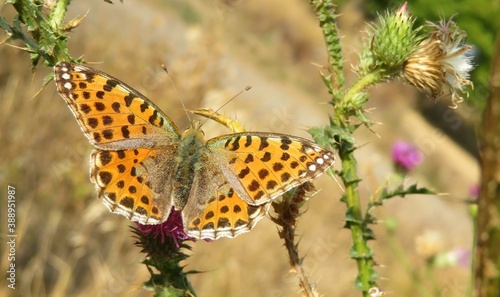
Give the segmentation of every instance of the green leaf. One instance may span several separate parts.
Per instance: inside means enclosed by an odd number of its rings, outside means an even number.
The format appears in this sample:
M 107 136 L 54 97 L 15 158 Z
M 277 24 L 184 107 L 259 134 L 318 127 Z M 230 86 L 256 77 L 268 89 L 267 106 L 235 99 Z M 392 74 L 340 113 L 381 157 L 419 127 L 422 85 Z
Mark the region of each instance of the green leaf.
M 6 31 L 9 35 L 13 35 L 13 29 L 3 17 L 0 17 L 0 27 Z
M 32 71 L 42 60 L 46 66 L 53 66 L 57 61 L 66 60 L 74 60 L 69 57 L 67 45 L 67 38 L 63 34 L 59 26 L 53 25 L 62 20 L 70 0 L 58 0 L 57 5 L 57 19 L 53 20 L 49 23 L 47 13 L 48 9 L 44 9 L 42 1 L 24 0 L 8 1 L 6 3 L 11 4 L 18 14 L 13 17 L 11 26 L 6 19 L 0 17 L 0 28 L 4 29 L 10 36 L 6 40 L 10 42 L 15 40 L 19 40 L 25 44 L 17 47 L 30 53 L 32 67 Z M 51 18 L 55 17 L 52 14 Z
M 375 234 L 371 228 L 365 227 L 363 230 L 363 236 L 366 241 L 371 240 L 375 240 L 376 238 Z
M 389 199 L 398 196 L 405 197 L 406 195 L 415 194 L 435 194 L 437 193 L 433 191 L 424 187 L 418 187 L 417 184 L 414 184 L 409 187 L 405 189 L 403 185 L 398 186 L 395 190 L 388 192 L 390 191 L 385 191 L 384 196 L 383 194 L 382 199 Z
M 349 254 L 352 259 L 372 259 L 374 254 L 373 250 L 369 248 L 368 248 L 367 252 L 363 254 L 359 254 L 356 250 L 354 246 L 352 246 L 349 251 Z

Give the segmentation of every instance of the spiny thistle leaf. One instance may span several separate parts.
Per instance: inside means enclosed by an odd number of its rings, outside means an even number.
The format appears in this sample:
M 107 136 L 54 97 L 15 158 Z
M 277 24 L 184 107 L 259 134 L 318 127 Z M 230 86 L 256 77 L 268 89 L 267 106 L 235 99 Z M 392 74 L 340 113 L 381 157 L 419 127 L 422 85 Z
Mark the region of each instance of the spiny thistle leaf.
M 407 188 L 405 188 L 403 184 L 398 185 L 395 190 L 389 190 L 385 187 L 381 192 L 374 200 L 375 201 L 381 202 L 388 199 L 399 196 L 404 197 L 407 195 L 416 194 L 425 194 L 427 195 L 432 194 L 436 194 L 436 192 L 424 187 L 418 187 L 416 183 Z

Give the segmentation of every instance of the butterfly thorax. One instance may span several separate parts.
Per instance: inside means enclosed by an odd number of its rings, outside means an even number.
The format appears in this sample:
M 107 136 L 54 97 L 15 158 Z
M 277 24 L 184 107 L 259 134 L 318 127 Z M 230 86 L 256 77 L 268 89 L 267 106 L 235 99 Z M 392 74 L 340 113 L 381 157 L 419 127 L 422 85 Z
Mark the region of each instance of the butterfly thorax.
M 195 173 L 200 167 L 200 162 L 204 152 L 205 142 L 202 130 L 195 128 L 189 128 L 182 135 L 178 148 L 176 167 L 174 171 L 173 195 L 174 205 L 177 210 L 182 210 L 186 204 L 191 190 L 195 174 Z

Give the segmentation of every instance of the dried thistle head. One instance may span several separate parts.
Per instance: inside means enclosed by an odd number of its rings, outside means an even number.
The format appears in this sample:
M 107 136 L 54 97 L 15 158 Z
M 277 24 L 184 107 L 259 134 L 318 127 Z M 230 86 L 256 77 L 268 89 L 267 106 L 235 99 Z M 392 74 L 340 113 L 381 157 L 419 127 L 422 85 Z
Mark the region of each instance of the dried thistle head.
M 435 98 L 447 93 L 451 93 L 452 97 L 452 106 L 455 107 L 463 100 L 463 95 L 469 95 L 464 89 L 467 86 L 473 86 L 471 81 L 468 80 L 470 71 L 474 68 L 471 62 L 472 57 L 465 54 L 471 49 L 470 45 L 464 44 L 465 32 L 459 29 L 455 23 L 451 19 L 447 22 L 441 20 L 439 24 L 427 23 L 435 30 L 430 33 L 429 37 L 421 42 L 418 47 L 405 62 L 403 68 L 403 76 L 405 81 L 422 91 L 428 93 Z

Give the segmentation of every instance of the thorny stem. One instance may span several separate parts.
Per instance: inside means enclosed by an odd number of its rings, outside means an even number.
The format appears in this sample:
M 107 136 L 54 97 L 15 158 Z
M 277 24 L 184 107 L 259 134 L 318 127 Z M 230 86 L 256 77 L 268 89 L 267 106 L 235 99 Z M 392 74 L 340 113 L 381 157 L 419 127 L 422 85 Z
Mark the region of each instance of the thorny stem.
M 293 195 L 285 194 L 282 202 L 273 202 L 273 207 L 278 215 L 276 218 L 272 218 L 274 222 L 283 228 L 279 233 L 280 237 L 284 239 L 290 262 L 291 269 L 296 275 L 299 281 L 303 296 L 310 297 L 317 297 L 319 295 L 314 286 L 310 282 L 302 265 L 303 259 L 299 258 L 298 246 L 295 242 L 296 219 L 301 215 L 300 208 L 306 200 L 306 193 L 314 191 L 314 186 L 310 183 L 306 183 L 294 189 Z
M 365 295 L 369 288 L 375 286 L 373 279 L 374 272 L 373 267 L 374 263 L 371 250 L 368 246 L 364 233 L 363 223 L 363 217 L 358 188 L 359 178 L 357 172 L 357 162 L 353 154 L 353 147 L 349 144 L 345 144 L 343 148 L 339 151 L 340 157 L 342 161 L 342 172 L 341 177 L 345 186 L 345 201 L 348 208 L 346 218 L 346 225 L 351 231 L 353 242 L 353 246 L 351 252 L 351 257 L 356 260 L 357 266 L 359 273 L 356 281 L 356 285 Z
M 344 87 L 343 62 L 341 47 L 340 36 L 336 33 L 338 32 L 335 20 L 336 16 L 334 3 L 330 0 L 310 0 L 311 4 L 313 5 L 318 17 L 323 34 L 325 36 L 325 40 L 328 56 L 328 70 L 331 76 L 330 81 L 333 90 L 342 90 Z
M 302 289 L 303 296 L 311 297 L 318 296 L 316 291 L 311 284 L 304 270 L 302 265 L 302 261 L 299 257 L 298 248 L 294 243 L 295 239 L 295 228 L 286 224 L 283 230 L 283 234 L 286 248 L 288 252 L 291 267 L 296 274 L 299 281 L 300 286 Z
M 50 15 L 49 20 L 50 25 L 54 28 L 60 28 L 62 23 L 64 19 L 64 17 L 67 11 L 67 7 L 68 7 L 71 1 L 72 0 L 58 0 L 60 1 L 56 1 L 56 3 Z
M 309 1 L 313 5 L 323 32 L 327 50 L 329 65 L 329 75 L 323 75 L 323 80 L 332 95 L 332 103 L 335 109 L 332 130 L 338 131 L 338 127 L 346 128 L 347 133 L 352 133 L 356 128 L 349 119 L 352 110 L 361 108 L 355 100 L 367 87 L 381 81 L 382 73 L 376 71 L 365 76 L 353 85 L 347 92 L 344 88 L 344 78 L 342 62 L 342 53 L 339 35 L 336 27 L 334 7 L 332 0 L 313 0 Z M 353 242 L 350 254 L 352 259 L 356 261 L 359 274 L 358 275 L 355 284 L 358 289 L 362 291 L 364 296 L 368 296 L 368 290 L 375 285 L 376 274 L 373 268 L 374 262 L 372 255 L 372 251 L 368 246 L 367 242 L 370 238 L 368 225 L 364 220 L 358 187 L 359 179 L 357 172 L 357 161 L 353 154 L 355 149 L 354 143 L 343 138 L 336 142 L 336 147 L 339 151 L 339 155 L 342 162 L 342 170 L 339 174 L 346 188 L 344 198 L 347 207 L 346 216 L 346 228 L 350 229 Z

